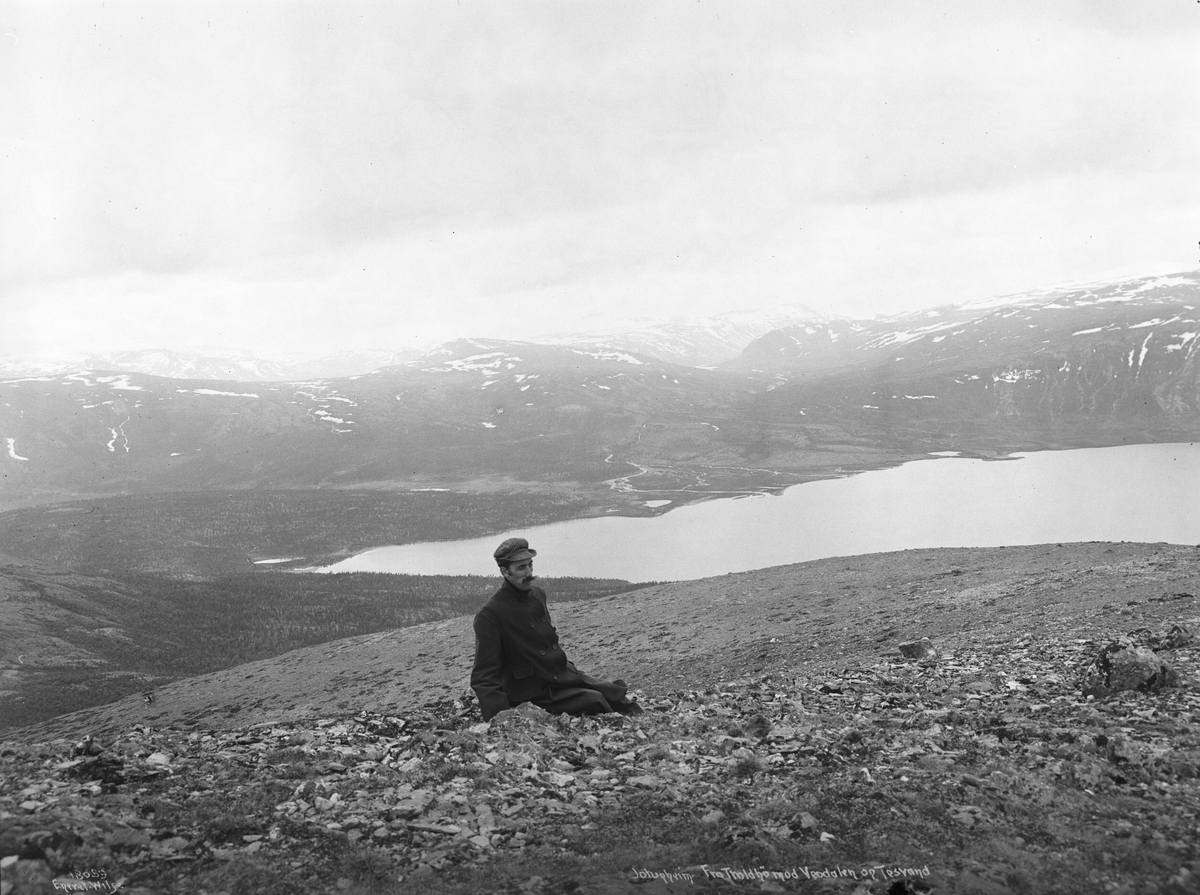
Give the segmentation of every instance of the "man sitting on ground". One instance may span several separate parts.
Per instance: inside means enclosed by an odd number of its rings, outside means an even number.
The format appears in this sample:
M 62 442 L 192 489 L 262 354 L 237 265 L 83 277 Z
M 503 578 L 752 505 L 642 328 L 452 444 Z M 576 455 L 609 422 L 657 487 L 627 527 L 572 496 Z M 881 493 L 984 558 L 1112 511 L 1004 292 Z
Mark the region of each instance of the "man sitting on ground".
M 522 537 L 506 539 L 493 554 L 505 582 L 474 617 L 476 648 L 471 684 L 477 696 L 484 721 L 500 712 L 528 701 L 554 714 L 582 715 L 615 712 L 629 715 L 641 713 L 641 707 L 626 697 L 627 687 L 623 681 L 602 681 L 580 672 L 566 657 L 550 619 L 543 589 L 533 584 L 532 561 L 536 553 Z

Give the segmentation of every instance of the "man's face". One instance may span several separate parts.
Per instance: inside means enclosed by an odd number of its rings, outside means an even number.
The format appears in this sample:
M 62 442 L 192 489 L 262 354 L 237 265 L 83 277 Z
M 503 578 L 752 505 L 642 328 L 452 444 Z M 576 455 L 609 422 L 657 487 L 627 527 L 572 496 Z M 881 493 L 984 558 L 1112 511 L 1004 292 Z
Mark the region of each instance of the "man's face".
M 532 570 L 533 562 L 529 559 L 517 563 L 511 564 L 502 570 L 503 577 L 519 590 L 526 591 L 530 590 L 534 578 Z

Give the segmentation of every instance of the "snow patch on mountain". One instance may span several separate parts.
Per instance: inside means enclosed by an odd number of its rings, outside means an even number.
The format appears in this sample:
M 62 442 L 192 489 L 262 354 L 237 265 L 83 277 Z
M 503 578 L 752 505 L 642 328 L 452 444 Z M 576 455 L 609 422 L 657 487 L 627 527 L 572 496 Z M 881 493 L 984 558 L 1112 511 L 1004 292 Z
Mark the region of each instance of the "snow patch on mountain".
M 1009 370 L 993 375 L 993 381 L 998 382 L 1015 383 L 1025 379 L 1034 379 L 1040 376 L 1042 371 L 1026 369 L 1027 370 Z
M 30 458 L 19 455 L 16 451 L 16 439 L 11 437 L 5 437 L 8 455 L 11 459 L 28 462 Z
M 645 365 L 645 362 L 629 354 L 617 351 L 587 351 L 579 349 L 570 349 L 575 353 L 580 355 L 608 361 L 613 361 L 636 365 Z
M 861 347 L 867 349 L 882 347 L 895 344 L 901 344 L 917 340 L 929 334 L 960 326 L 962 321 L 954 320 L 955 321 L 941 322 L 925 327 L 888 333 L 865 342 Z
M 1180 343 L 1175 345 L 1167 345 L 1165 348 L 1166 351 L 1179 351 L 1184 349 L 1189 343 L 1197 339 L 1200 333 L 1192 332 L 1186 332 L 1175 335 L 1174 338 L 1180 339 Z
M 503 370 L 512 370 L 521 362 L 521 358 L 501 351 L 494 351 L 450 360 L 431 366 L 422 366 L 421 371 L 426 372 L 436 373 L 443 372 L 470 372 L 493 373 Z
M 120 441 L 126 453 L 130 453 L 130 445 L 128 436 L 124 430 L 125 425 L 130 422 L 131 417 L 127 417 L 117 428 L 109 428 L 112 437 L 107 444 L 108 451 L 115 453 L 117 442 Z
M 1129 329 L 1138 329 L 1147 327 L 1164 325 L 1179 321 L 1181 319 L 1181 315 L 1177 315 L 1168 320 L 1164 320 L 1160 318 L 1155 318 L 1145 322 L 1129 326 Z
M 176 389 L 177 393 L 187 394 L 187 393 L 214 396 L 243 397 L 241 398 L 259 398 L 260 396 L 254 393 L 236 393 L 204 388 L 198 389 Z

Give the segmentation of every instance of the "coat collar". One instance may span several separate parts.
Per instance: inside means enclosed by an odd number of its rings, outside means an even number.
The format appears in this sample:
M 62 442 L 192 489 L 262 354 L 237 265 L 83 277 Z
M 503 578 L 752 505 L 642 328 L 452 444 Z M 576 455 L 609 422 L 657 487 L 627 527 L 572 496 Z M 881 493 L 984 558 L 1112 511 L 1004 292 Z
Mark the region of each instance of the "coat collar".
M 523 603 L 531 599 L 533 595 L 533 591 L 522 591 L 515 587 L 505 578 L 502 585 L 497 593 L 497 596 L 502 595 Z

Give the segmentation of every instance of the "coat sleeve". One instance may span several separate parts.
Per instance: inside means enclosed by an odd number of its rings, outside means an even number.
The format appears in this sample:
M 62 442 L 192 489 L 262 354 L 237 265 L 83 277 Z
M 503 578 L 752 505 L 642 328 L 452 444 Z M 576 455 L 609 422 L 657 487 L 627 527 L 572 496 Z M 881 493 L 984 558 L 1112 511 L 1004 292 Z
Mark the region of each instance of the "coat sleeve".
M 510 702 L 503 684 L 502 671 L 502 640 L 497 622 L 488 612 L 482 611 L 475 616 L 474 627 L 476 642 L 474 663 L 471 678 L 471 684 L 478 698 L 483 719 L 488 720 L 501 711 L 510 708 Z

